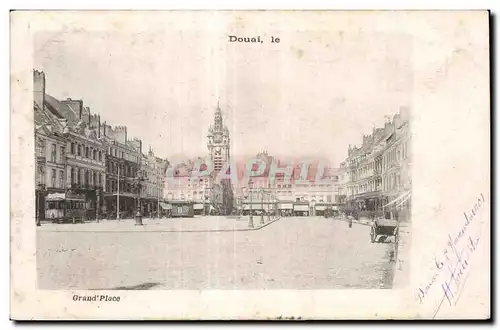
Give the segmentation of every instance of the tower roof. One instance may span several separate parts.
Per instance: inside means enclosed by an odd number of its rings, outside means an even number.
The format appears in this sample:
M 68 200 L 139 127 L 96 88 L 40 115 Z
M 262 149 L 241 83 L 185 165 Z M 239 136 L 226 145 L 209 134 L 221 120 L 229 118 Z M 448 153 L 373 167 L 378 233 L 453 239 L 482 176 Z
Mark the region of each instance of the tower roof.
M 219 131 L 223 130 L 223 118 L 221 109 L 218 101 L 217 107 L 214 116 L 214 122 L 213 129 L 217 131 Z

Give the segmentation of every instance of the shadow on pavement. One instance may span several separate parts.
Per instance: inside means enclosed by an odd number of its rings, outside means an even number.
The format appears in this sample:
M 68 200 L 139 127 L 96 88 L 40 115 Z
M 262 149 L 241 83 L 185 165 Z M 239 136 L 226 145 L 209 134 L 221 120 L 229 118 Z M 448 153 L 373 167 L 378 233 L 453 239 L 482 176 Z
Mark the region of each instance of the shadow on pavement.
M 124 286 L 112 288 L 111 290 L 148 290 L 160 285 L 162 283 L 145 283 L 141 284 L 132 286 Z

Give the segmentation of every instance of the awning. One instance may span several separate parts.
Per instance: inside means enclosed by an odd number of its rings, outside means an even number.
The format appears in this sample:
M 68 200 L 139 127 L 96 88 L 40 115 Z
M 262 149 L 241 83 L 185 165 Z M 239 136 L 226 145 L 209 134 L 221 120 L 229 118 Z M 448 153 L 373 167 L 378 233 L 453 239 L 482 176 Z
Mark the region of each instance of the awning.
M 47 195 L 46 200 L 49 201 L 61 201 L 65 199 L 66 197 L 64 193 L 51 193 Z
M 194 204 L 194 210 L 203 210 L 204 206 L 203 208 L 203 204 Z
M 326 206 L 322 205 L 317 205 L 315 209 L 318 211 L 322 211 L 326 210 Z
M 281 204 L 279 205 L 279 209 L 284 210 L 292 210 L 293 208 L 293 204 L 289 203 L 290 204 Z
M 252 205 L 252 210 L 261 210 L 263 209 L 261 205 L 260 204 L 258 205 Z M 250 210 L 250 205 L 246 204 L 243 206 L 243 210 Z
M 309 211 L 309 206 L 307 205 L 294 205 L 294 211 Z
M 172 209 L 172 205 L 170 204 L 165 203 L 161 202 L 160 201 L 160 205 L 162 209 L 166 210 L 170 210 Z

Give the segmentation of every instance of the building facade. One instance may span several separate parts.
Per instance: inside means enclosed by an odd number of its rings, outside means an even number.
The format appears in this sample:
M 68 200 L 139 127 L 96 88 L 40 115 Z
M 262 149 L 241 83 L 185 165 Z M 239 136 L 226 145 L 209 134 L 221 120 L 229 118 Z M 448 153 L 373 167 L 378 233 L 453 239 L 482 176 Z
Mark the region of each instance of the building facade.
M 188 202 L 192 202 L 194 206 L 194 211 L 196 215 L 207 214 L 216 207 L 209 207 L 215 202 L 213 194 L 213 182 L 214 180 L 212 175 L 201 175 L 194 173 L 193 168 L 196 164 L 206 163 L 200 158 L 194 161 L 190 160 L 179 164 L 169 165 L 167 172 L 165 188 L 165 198 L 167 203 L 171 203 L 177 201 Z
M 45 73 L 34 70 L 35 129 L 36 127 L 35 146 L 37 155 L 38 172 L 44 168 L 45 183 L 41 183 L 46 187 L 47 194 L 45 200 L 39 200 L 38 209 L 45 208 L 45 216 L 53 219 L 76 218 L 80 220 L 91 220 L 97 218 L 100 210 L 100 197 L 104 189 L 104 161 L 102 145 L 99 136 L 99 121 L 98 116 L 91 116 L 89 108 L 83 108 L 83 101 L 69 99 L 61 101 L 45 93 Z M 44 150 L 46 155 L 44 167 L 42 162 Z M 40 181 L 40 175 L 36 175 L 37 181 Z
M 145 178 L 141 170 L 142 154 L 142 141 L 136 138 L 129 140 L 127 134 L 127 128 L 123 126 L 117 126 L 113 127 L 105 122 L 101 128 L 101 133 L 103 137 L 103 144 L 105 152 L 106 190 L 104 197 L 105 202 L 104 211 L 108 219 L 115 219 L 132 218 L 140 207 L 140 190 Z
M 410 120 L 408 108 L 401 108 L 399 113 L 395 114 L 392 118 L 386 121 L 384 127 L 374 129 L 371 135 L 363 135 L 363 144 L 359 147 L 349 146 L 347 159 L 341 164 L 341 168 L 347 173 L 347 180 L 343 182 L 341 190 L 346 194 L 346 211 L 351 212 L 365 214 L 372 212 L 394 212 L 399 217 L 408 217 L 411 204 L 411 175 L 410 171 L 411 165 Z
M 310 160 L 306 162 L 289 162 L 278 159 L 265 152 L 261 152 L 255 158 L 266 167 L 261 174 L 246 178 L 238 190 L 238 198 L 243 202 L 239 204 L 249 204 L 252 200 L 252 210 L 258 210 L 262 209 L 267 212 L 268 207 L 271 211 L 275 203 L 281 213 L 309 216 L 323 215 L 326 210 L 337 207 L 337 201 L 339 177 L 338 169 L 331 166 L 328 162 L 317 160 Z M 277 167 L 283 169 L 288 166 L 289 170 L 285 171 L 276 171 Z M 250 181 L 252 188 L 251 197 L 246 187 L 250 187 Z M 254 164 L 254 172 L 260 164 Z M 276 172 L 272 173 L 273 166 Z
M 65 190 L 66 186 L 66 158 L 65 154 L 66 140 L 62 132 L 62 126 L 58 121 L 58 119 L 49 113 L 46 108 L 42 108 L 43 101 L 39 104 L 35 98 L 34 109 L 34 130 L 35 152 L 35 191 L 36 205 L 35 216 L 37 220 L 45 220 L 58 216 L 51 210 L 64 209 L 64 204 L 59 205 L 61 200 L 64 202 Z
M 169 165 L 168 160 L 156 157 L 152 149 L 150 148 L 147 155 L 143 153 L 141 166 L 144 177 L 144 182 L 141 193 L 141 199 L 144 215 L 151 217 L 158 217 L 167 210 L 163 210 L 164 200 L 164 191 L 166 180 L 166 172 Z

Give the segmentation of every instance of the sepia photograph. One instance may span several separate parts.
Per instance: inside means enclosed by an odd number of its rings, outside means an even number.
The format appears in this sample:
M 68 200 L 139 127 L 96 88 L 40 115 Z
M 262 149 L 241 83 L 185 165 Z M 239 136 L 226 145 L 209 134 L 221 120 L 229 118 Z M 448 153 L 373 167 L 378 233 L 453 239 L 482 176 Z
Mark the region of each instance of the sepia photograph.
M 461 231 L 444 229 L 445 221 L 435 225 L 435 218 L 456 210 L 456 206 L 431 205 L 430 199 L 459 188 L 447 184 L 445 193 L 435 177 L 457 180 L 431 169 L 439 165 L 425 154 L 423 144 L 432 145 L 430 127 L 440 134 L 449 134 L 445 125 L 439 130 L 432 126 L 445 120 L 440 116 L 431 117 L 420 101 L 422 84 L 428 87 L 438 79 L 422 80 L 422 38 L 427 48 L 436 45 L 425 33 L 415 32 L 427 19 L 437 21 L 438 14 L 380 13 L 317 11 L 233 11 L 111 12 L 35 12 L 16 22 L 33 23 L 28 29 L 31 50 L 22 66 L 23 79 L 28 79 L 29 93 L 23 94 L 23 137 L 31 141 L 17 150 L 28 165 L 12 168 L 30 177 L 23 182 L 23 196 L 30 199 L 14 228 L 29 227 L 33 243 L 34 290 L 59 297 L 75 308 L 94 305 L 83 318 L 92 317 L 101 303 L 116 309 L 134 292 L 208 292 L 232 295 L 259 292 L 276 295 L 327 292 L 345 299 L 375 294 L 389 300 L 385 314 L 363 311 L 377 300 L 373 295 L 360 305 L 359 316 L 345 312 L 338 317 L 419 317 L 418 307 L 437 295 L 425 317 L 435 317 L 443 304 L 456 305 L 464 284 L 458 280 L 472 262 L 461 253 L 446 265 L 451 255 L 440 248 L 421 254 L 435 265 L 430 272 L 415 280 L 424 270 L 414 257 L 426 240 L 433 240 L 456 251 L 482 213 L 486 217 L 490 181 L 478 181 L 471 204 L 457 214 L 467 220 Z M 488 108 L 482 107 L 472 122 L 487 130 Z M 446 20 L 479 22 L 478 15 L 461 14 Z M 411 15 L 415 30 L 393 27 Z M 459 151 L 441 144 L 440 155 L 451 158 Z M 279 316 L 249 309 L 249 319 Z M 481 236 L 463 242 L 473 255 Z M 218 317 L 212 313 L 185 316 L 199 319 Z M 304 312 L 291 318 L 314 318 L 314 312 Z M 474 86 L 487 92 L 487 78 Z M 413 307 L 397 312 L 394 308 L 411 303 Z M 452 280 L 437 272 L 449 268 Z M 451 80 L 451 69 L 444 69 L 444 75 Z M 477 151 L 489 158 L 487 147 Z M 440 210 L 431 216 L 423 209 Z M 489 166 L 484 157 L 480 164 Z
M 286 64 L 304 78 L 296 82 L 275 56 L 282 46 L 268 38 L 268 45 L 237 45 L 232 42 L 263 42 L 264 38 L 234 38 L 201 31 L 168 31 L 135 34 L 79 32 L 50 34 L 40 33 L 35 36 L 33 83 L 36 173 L 37 274 L 40 289 L 289 289 L 380 288 L 391 289 L 395 283 L 404 285 L 408 270 L 402 267 L 411 236 L 411 124 L 410 94 L 412 85 L 411 44 L 402 36 L 369 32 L 347 32 L 330 36 L 330 40 L 312 54 L 301 50 L 310 40 L 329 36 L 309 30 L 294 36 L 294 53 Z M 366 58 L 352 55 L 375 42 L 380 47 Z M 318 56 L 319 51 L 329 54 L 329 48 L 335 48 L 333 56 Z M 177 52 L 169 52 L 166 44 L 175 44 Z M 203 40 L 212 40 L 209 55 Z M 365 75 L 356 74 L 362 64 Z M 341 78 L 343 86 L 334 86 Z

